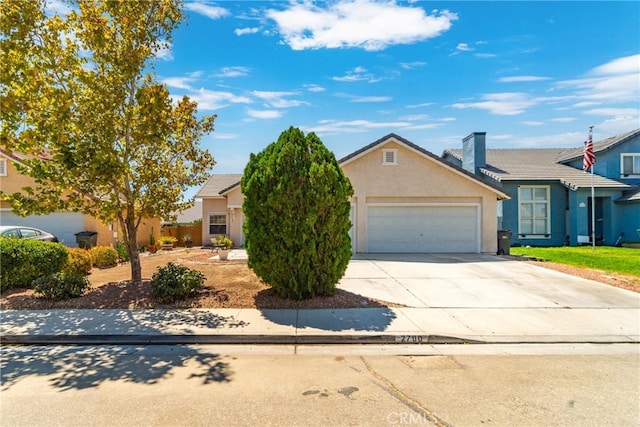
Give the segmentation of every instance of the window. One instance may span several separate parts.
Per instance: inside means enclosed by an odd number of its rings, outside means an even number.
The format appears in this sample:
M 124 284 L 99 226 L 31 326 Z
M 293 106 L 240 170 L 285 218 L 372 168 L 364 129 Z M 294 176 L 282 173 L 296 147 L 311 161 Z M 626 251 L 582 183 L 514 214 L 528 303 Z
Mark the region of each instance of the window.
M 20 229 L 20 231 L 22 238 L 35 238 L 40 236 L 41 234 L 39 231 L 31 229 L 26 229 L 22 228 L 24 229 Z
M 226 235 L 227 233 L 226 214 L 209 214 L 209 234 L 214 235 Z
M 5 159 L 0 159 L 0 176 L 7 176 L 7 160 Z
M 621 174 L 623 177 L 627 177 L 631 175 L 640 175 L 640 154 L 630 154 L 621 154 Z
M 550 213 L 549 186 L 522 186 L 518 188 L 519 208 L 519 232 L 518 230 L 519 237 L 549 237 L 550 233 Z
M 395 149 L 385 149 L 381 151 L 383 152 L 383 157 L 382 164 L 385 165 L 397 165 L 397 150 Z

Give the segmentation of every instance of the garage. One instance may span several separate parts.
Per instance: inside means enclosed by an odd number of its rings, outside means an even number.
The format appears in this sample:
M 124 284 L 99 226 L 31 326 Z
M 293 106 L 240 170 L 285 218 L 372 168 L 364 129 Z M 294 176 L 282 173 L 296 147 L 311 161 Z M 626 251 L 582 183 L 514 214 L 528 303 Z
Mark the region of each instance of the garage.
M 84 220 L 82 213 L 71 213 L 67 212 L 61 213 L 54 213 L 47 215 L 34 215 L 21 217 L 9 211 L 2 211 L 0 214 L 0 225 L 17 225 L 33 227 L 44 230 L 57 236 L 60 241 L 66 245 L 73 247 L 77 246 L 76 242 L 75 233 L 83 231 Z
M 479 206 L 474 204 L 445 204 L 441 205 L 367 205 L 367 238 L 368 246 L 367 251 L 371 253 L 480 253 L 480 235 Z

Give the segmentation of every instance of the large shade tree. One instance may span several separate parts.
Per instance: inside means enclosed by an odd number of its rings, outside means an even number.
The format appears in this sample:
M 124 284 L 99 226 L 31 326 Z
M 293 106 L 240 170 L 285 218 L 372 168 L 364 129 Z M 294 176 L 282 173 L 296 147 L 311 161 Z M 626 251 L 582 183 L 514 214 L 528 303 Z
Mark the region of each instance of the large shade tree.
M 157 82 L 152 66 L 158 54 L 169 46 L 172 32 L 182 20 L 182 3 L 174 0 L 126 1 L 70 0 L 68 11 L 63 15 L 46 13 L 45 0 L 1 0 L 0 49 L 2 119 L 0 145 L 5 150 L 29 155 L 20 171 L 32 177 L 36 183 L 17 194 L 1 194 L 19 215 L 44 214 L 61 210 L 84 212 L 108 223 L 120 223 L 131 264 L 132 281 L 141 282 L 141 270 L 136 230 L 144 218 L 170 218 L 173 213 L 188 208 L 193 201 L 185 201 L 182 196 L 187 188 L 204 182 L 214 162 L 209 152 L 198 147 L 202 136 L 213 131 L 215 116 L 197 117 L 197 104 L 186 97 L 174 102 L 165 86 Z
M 244 172 L 241 186 L 245 199 L 243 203 L 245 244 L 249 257 L 249 265 L 262 280 L 271 286 L 278 295 L 284 298 L 301 299 L 334 294 L 337 283 L 343 275 L 351 257 L 350 222 L 350 197 L 353 193 L 351 183 L 340 167 L 334 156 L 314 133 L 305 134 L 292 126 L 280 135 L 277 141 L 258 154 L 252 154 Z

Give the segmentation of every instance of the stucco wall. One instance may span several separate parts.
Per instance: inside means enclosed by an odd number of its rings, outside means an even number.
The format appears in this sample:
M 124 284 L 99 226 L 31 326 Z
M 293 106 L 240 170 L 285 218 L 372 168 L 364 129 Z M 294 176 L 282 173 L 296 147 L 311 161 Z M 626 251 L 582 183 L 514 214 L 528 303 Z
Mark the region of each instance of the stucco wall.
M 468 177 L 450 170 L 439 162 L 426 157 L 395 142 L 388 142 L 367 153 L 344 164 L 343 169 L 354 187 L 354 196 L 352 200 L 356 210 L 356 250 L 361 253 L 367 246 L 367 203 L 476 203 L 480 205 L 481 239 L 481 251 L 487 253 L 497 253 L 497 207 L 496 194 L 480 185 Z M 397 165 L 382 165 L 383 149 L 397 149 Z
M 202 207 L 203 211 L 202 234 L 202 239 L 203 245 L 207 245 L 211 243 L 211 238 L 217 237 L 218 235 L 209 233 L 209 214 L 222 214 L 227 216 L 227 225 L 229 220 L 229 214 L 227 204 L 227 199 L 223 197 L 214 199 L 203 199 Z
M 10 194 L 18 192 L 21 192 L 23 187 L 35 185 L 35 181 L 31 177 L 19 174 L 12 160 L 0 155 L 1 159 L 6 159 L 6 166 L 7 176 L 0 176 L 0 190 L 5 193 Z M 0 201 L 0 208 L 10 208 L 11 206 L 7 201 Z

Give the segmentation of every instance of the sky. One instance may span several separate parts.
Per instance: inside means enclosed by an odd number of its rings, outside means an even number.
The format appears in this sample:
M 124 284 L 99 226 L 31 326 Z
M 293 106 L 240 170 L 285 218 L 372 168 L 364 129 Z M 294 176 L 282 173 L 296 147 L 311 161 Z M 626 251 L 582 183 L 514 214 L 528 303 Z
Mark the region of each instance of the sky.
M 200 142 L 217 160 L 212 173 L 242 173 L 251 153 L 258 153 L 291 126 L 317 134 L 338 159 L 392 132 L 440 156 L 445 148 L 461 148 L 461 139 L 473 132 L 487 132 L 488 148 L 578 147 L 584 142 L 592 125 L 595 141 L 640 127 L 640 2 L 472 1 L 410 1 L 338 0 L 322 2 L 272 1 L 185 1 L 185 20 L 175 32 L 168 48 L 158 53 L 155 68 L 158 80 L 166 84 L 176 99 L 186 95 L 198 102 L 200 114 L 216 114 L 215 131 Z

